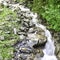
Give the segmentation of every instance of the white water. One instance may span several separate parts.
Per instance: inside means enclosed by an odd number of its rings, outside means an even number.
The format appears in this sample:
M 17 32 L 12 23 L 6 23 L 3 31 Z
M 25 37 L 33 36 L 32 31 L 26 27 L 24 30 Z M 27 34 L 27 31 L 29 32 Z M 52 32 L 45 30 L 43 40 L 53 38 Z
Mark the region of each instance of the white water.
M 46 28 L 46 27 L 41 24 L 38 23 L 34 20 L 38 20 L 35 18 L 37 18 L 37 14 L 36 13 L 33 17 L 32 22 L 33 20 L 33 22 L 36 26 L 37 27 L 41 28 L 43 31 L 44 29 L 45 35 L 47 38 L 47 42 L 44 49 L 43 50 L 44 54 L 43 58 L 40 59 L 42 60 L 57 60 L 57 59 L 54 53 L 55 51 L 54 40 L 53 42 L 51 34 Z
M 47 42 L 44 49 L 43 49 L 44 56 L 41 58 L 41 60 L 57 60 L 57 59 L 54 53 L 55 51 L 54 41 L 52 40 L 52 37 L 49 31 L 46 29 L 46 27 L 41 24 L 37 23 L 38 21 L 36 12 L 34 15 L 33 12 L 30 11 L 30 9 L 24 7 L 25 6 L 19 5 L 19 4 L 14 4 L 14 5 L 10 4 L 10 6 L 13 6 L 15 9 L 18 7 L 21 9 L 21 11 L 26 12 L 26 13 L 28 16 L 32 16 L 32 21 L 36 25 L 36 27 L 38 27 L 41 28 L 42 30 L 44 30 L 45 33 L 45 35 L 47 37 Z M 30 12 L 30 14 L 27 13 L 27 12 Z M 1 1 L 0 1 L 1 2 Z M 5 3 L 6 3 L 6 2 Z M 6 4 L 7 5 L 7 4 Z M 14 9 L 13 9 L 14 10 Z M 16 32 L 15 33 L 16 33 Z
M 22 11 L 25 11 L 28 12 L 28 10 L 29 10 L 30 14 L 29 16 L 32 16 L 33 18 L 32 18 L 32 21 L 36 25 L 36 27 L 38 27 L 41 28 L 42 30 L 44 30 L 45 33 L 45 35 L 47 37 L 47 42 L 45 48 L 43 49 L 43 52 L 44 52 L 44 56 L 41 58 L 41 60 L 57 60 L 57 59 L 54 53 L 55 51 L 54 41 L 52 40 L 52 37 L 49 31 L 47 30 L 45 26 L 43 26 L 42 24 L 37 23 L 37 21 L 38 19 L 37 19 L 37 14 L 35 13 L 34 15 L 32 12 L 31 13 L 29 9 L 25 9 L 23 6 L 22 8 L 20 7 Z M 25 9 L 25 10 L 24 10 Z
M 44 54 L 43 58 L 40 59 L 43 60 L 57 60 L 57 59 L 54 53 L 55 51 L 54 40 L 53 42 L 51 34 L 46 28 L 46 27 L 41 24 L 38 23 L 34 20 L 37 20 L 37 15 L 36 13 L 33 17 L 32 22 L 33 20 L 33 22 L 36 26 L 37 27 L 41 28 L 43 31 L 44 29 L 45 35 L 47 38 L 47 42 L 44 49 L 43 50 Z

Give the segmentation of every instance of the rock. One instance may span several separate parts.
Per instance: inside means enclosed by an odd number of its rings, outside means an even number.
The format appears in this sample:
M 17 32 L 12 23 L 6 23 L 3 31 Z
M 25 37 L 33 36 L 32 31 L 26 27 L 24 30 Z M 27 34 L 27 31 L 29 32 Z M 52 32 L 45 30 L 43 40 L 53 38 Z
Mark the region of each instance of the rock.
M 31 33 L 35 32 L 33 28 L 30 28 L 28 32 Z
M 35 27 L 35 24 L 32 23 L 32 21 L 29 22 L 29 27 Z
M 43 46 L 44 46 L 47 41 L 47 38 L 43 35 L 41 35 L 33 33 L 29 33 L 28 36 L 29 39 L 36 42 L 38 44 L 36 45 Z
M 24 32 L 17 32 L 18 35 L 26 35 L 26 33 Z
M 20 39 L 25 39 L 25 36 L 24 35 L 20 35 Z
M 60 51 L 60 48 L 58 44 L 55 46 L 55 54 L 58 55 Z
M 20 55 L 21 60 L 26 60 L 27 56 L 23 54 Z
M 56 55 L 58 60 L 60 60 L 60 38 L 59 40 L 60 36 L 58 31 L 58 33 L 56 32 L 55 31 L 53 35 L 55 46 L 55 53 Z
M 58 59 L 59 60 L 60 60 L 60 45 L 58 44 L 56 44 L 55 48 L 56 46 L 55 51 L 55 53 Z
M 25 19 L 24 17 L 24 22 L 27 22 L 28 24 L 29 20 L 30 19 Z
M 37 54 L 34 59 L 35 60 L 41 60 L 40 54 Z
M 19 48 L 20 53 L 24 53 L 29 54 L 33 51 L 32 50 L 28 48 L 22 47 L 23 48 Z
M 16 52 L 17 50 L 16 54 L 19 54 L 15 56 L 17 59 L 21 59 L 22 60 L 22 59 L 27 60 L 31 60 L 32 59 L 33 60 L 37 57 L 43 57 L 43 55 L 44 55 L 42 50 L 40 48 L 38 49 L 34 49 L 33 47 L 29 47 L 32 45 L 29 45 L 29 40 L 24 40 L 17 45 L 16 46 Z M 17 58 L 17 57 L 18 57 L 19 58 Z
M 28 24 L 24 22 L 23 25 L 23 26 L 28 27 L 30 26 Z
M 28 28 L 21 26 L 20 29 L 23 33 L 24 32 L 28 30 Z
M 58 60 L 60 60 L 60 51 L 57 56 Z
M 45 36 L 41 35 L 36 35 L 38 38 L 38 42 L 39 44 L 43 44 L 47 42 L 47 38 Z

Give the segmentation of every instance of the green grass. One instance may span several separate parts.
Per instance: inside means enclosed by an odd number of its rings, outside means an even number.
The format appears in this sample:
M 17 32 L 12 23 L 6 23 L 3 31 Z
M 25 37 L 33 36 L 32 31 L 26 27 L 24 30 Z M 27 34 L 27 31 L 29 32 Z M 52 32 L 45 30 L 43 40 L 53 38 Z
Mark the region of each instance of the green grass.
M 19 40 L 19 36 L 16 34 L 14 34 L 13 29 L 13 28 L 17 28 L 18 29 L 19 28 L 19 24 L 17 23 L 18 21 L 17 20 L 17 16 L 16 12 L 14 12 L 10 9 L 4 6 L 0 6 L 0 10 L 1 8 L 2 10 L 0 13 L 0 38 L 1 36 L 5 38 L 2 40 L 0 40 L 0 60 L 12 60 L 14 47 L 11 47 Z M 6 32 L 10 32 L 11 33 L 6 33 Z M 16 21 L 17 21 L 17 22 L 16 23 Z
M 46 12 L 41 13 L 44 19 L 45 17 L 46 20 L 49 24 L 48 28 L 50 29 L 54 29 L 56 31 L 60 31 L 60 27 L 59 29 L 60 25 L 60 14 L 59 10 L 60 10 L 58 6 L 56 7 L 55 8 L 52 4 L 50 7 L 44 7 L 45 11 Z M 46 9 L 45 10 L 45 8 L 46 8 Z
M 13 48 L 11 47 L 4 47 L 0 46 L 0 56 L 1 56 L 0 60 L 8 60 L 12 58 L 13 56 Z
M 4 38 L 4 40 L 0 40 L 0 60 L 13 60 L 11 59 L 13 56 L 13 52 L 14 48 L 11 46 L 13 45 L 19 40 L 20 40 L 19 36 L 14 34 L 13 29 L 13 28 L 17 28 L 15 29 L 19 30 L 20 24 L 19 22 L 18 24 L 17 14 L 18 13 L 14 12 L 10 9 L 4 6 L 2 6 L 4 7 L 0 6 L 0 9 L 2 9 L 2 11 L 0 11 L 0 36 L 3 36 Z M 47 28 L 52 29 L 54 29 L 56 31 L 60 31 L 60 2 L 59 4 L 55 1 L 57 0 L 54 1 L 52 0 L 52 2 L 49 0 L 44 1 L 42 0 L 33 0 L 31 4 L 31 2 L 32 1 L 28 0 L 29 1 L 29 4 L 27 4 L 30 9 L 31 7 L 32 11 L 37 12 L 40 16 L 41 14 L 43 19 L 44 18 L 47 22 L 45 23 L 49 23 L 48 24 Z M 24 2 L 22 1 L 26 2 L 27 0 L 16 0 L 19 2 Z M 9 34 L 5 32 L 11 32 Z M 53 4 L 56 3 L 56 5 Z

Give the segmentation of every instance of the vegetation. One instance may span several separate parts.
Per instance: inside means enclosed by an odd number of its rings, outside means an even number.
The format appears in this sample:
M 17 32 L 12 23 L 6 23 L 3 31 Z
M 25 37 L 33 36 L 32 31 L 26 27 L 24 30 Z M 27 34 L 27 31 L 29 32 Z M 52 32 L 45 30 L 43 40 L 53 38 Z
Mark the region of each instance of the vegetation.
M 10 9 L 4 6 L 0 6 L 0 60 L 13 60 L 11 59 L 13 56 L 13 52 L 14 48 L 12 47 L 17 40 L 19 39 L 18 35 L 14 34 L 13 28 L 18 28 L 18 25 L 16 21 L 17 21 L 17 16 L 15 12 L 14 12 Z
M 47 28 L 52 29 L 54 29 L 56 31 L 60 31 L 60 27 L 59 29 L 60 25 L 60 0 L 26 0 L 28 1 L 27 5 L 30 9 L 31 8 L 32 11 L 36 12 L 41 16 L 43 16 L 41 17 L 47 21 L 46 24 L 48 23 Z
M 18 22 L 17 16 L 16 12 L 14 12 L 10 9 L 4 6 L 1 6 L 0 4 L 0 60 L 10 60 L 8 59 L 12 60 L 11 59 L 13 56 L 13 52 L 14 48 L 12 47 L 17 40 L 19 40 L 19 39 L 18 35 L 14 34 L 13 28 L 14 28 L 18 29 L 20 26 Z M 60 0 L 15 0 L 18 2 L 25 2 L 26 3 L 26 7 L 27 5 L 30 9 L 31 7 L 31 10 L 38 13 L 40 15 L 38 16 L 42 16 L 43 19 L 46 20 L 47 28 L 52 29 L 54 29 L 56 31 L 60 31 Z

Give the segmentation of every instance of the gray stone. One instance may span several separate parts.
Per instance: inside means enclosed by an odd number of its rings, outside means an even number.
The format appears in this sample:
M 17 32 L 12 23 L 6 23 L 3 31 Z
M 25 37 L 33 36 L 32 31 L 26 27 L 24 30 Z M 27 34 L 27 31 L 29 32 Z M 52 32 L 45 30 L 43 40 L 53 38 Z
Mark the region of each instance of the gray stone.
M 24 35 L 20 35 L 20 39 L 25 39 L 25 36 Z
M 57 56 L 58 60 L 60 60 L 60 51 Z
M 23 32 L 18 32 L 18 35 L 25 35 L 27 33 Z
M 34 29 L 32 28 L 30 28 L 28 32 L 30 33 L 34 32 Z

